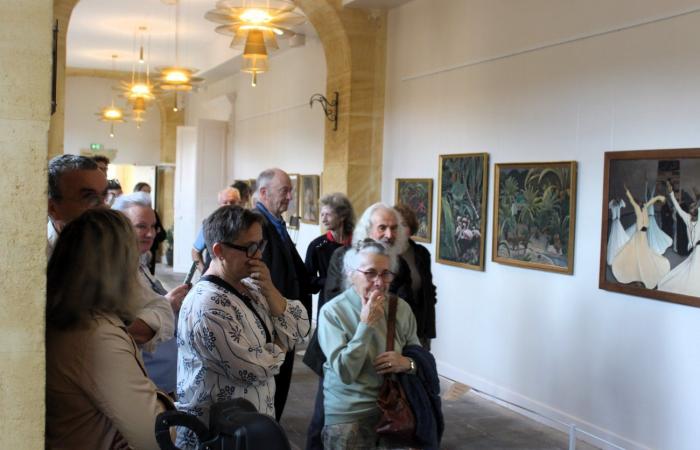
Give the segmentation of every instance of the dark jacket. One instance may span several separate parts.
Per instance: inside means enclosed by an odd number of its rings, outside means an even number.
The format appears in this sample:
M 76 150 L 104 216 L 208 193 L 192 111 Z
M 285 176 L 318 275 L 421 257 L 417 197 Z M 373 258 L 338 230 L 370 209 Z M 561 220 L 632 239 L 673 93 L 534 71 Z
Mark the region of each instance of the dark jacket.
M 310 283 L 311 293 L 319 293 L 318 304 L 318 311 L 324 303 L 325 304 L 325 295 L 324 288 L 330 261 L 335 250 L 343 246 L 340 243 L 329 240 L 326 233 L 311 241 L 307 249 L 305 261 L 305 265 L 310 278 Z
M 312 313 L 312 305 L 308 275 L 305 266 L 294 245 L 290 239 L 283 240 L 274 225 L 265 220 L 263 228 L 263 237 L 268 243 L 262 255 L 262 259 L 266 264 L 270 272 L 273 283 L 285 298 L 299 300 L 305 307 L 310 318 Z
M 421 280 L 418 298 L 412 298 L 411 306 L 417 321 L 417 336 L 420 338 L 436 338 L 435 313 L 435 306 L 437 302 L 436 293 L 436 287 L 433 283 L 433 279 L 431 269 L 431 254 L 425 247 L 409 239 L 409 244 L 414 251 L 416 268 Z
M 435 360 L 431 353 L 416 345 L 409 345 L 403 348 L 402 355 L 414 359 L 417 369 L 416 375 L 398 374 L 398 379 L 406 395 L 416 420 L 416 437 L 422 444 L 424 450 L 439 449 L 440 443 L 444 429 L 444 419 L 441 407 L 440 386 Z

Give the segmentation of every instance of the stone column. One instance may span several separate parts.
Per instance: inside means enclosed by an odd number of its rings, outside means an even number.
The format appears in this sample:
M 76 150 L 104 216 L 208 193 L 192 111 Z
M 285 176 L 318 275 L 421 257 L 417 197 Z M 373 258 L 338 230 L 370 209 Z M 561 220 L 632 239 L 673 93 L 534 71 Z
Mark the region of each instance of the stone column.
M 326 122 L 322 186 L 324 193 L 338 191 L 347 193 L 358 213 L 381 198 L 381 184 L 386 54 L 386 13 L 353 8 L 343 8 L 340 0 L 296 0 L 297 5 L 301 8 L 316 30 L 323 45 L 327 64 L 327 80 L 326 96 L 331 101 L 335 91 L 339 92 L 339 111 L 338 130 L 334 132 L 332 123 Z
M 0 289 L 2 300 L 0 311 L 0 341 L 3 347 L 0 362 L 0 395 L 3 419 L 0 423 L 0 449 L 44 448 L 45 382 L 44 317 L 46 300 L 45 291 L 47 204 L 47 134 L 49 127 L 51 74 L 52 4 L 51 0 L 2 1 L 0 7 L 0 34 L 3 40 L 0 48 L 0 158 L 2 165 L 0 184 L 0 239 L 4 246 L 0 254 Z

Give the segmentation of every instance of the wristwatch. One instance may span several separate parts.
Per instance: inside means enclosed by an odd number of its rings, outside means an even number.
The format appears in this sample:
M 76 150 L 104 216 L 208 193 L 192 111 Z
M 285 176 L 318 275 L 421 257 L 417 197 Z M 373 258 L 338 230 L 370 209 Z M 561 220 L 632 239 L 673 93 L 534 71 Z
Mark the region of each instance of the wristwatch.
M 410 374 L 416 374 L 417 370 L 417 368 L 415 362 L 412 358 L 406 358 L 409 360 L 410 368 L 408 372 Z

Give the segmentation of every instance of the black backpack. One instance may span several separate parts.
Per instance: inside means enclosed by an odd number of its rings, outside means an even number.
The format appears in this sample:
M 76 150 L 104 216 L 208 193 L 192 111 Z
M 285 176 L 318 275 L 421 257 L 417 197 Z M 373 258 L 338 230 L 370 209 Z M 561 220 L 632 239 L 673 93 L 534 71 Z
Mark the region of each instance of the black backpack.
M 272 417 L 259 413 L 252 403 L 241 398 L 229 401 L 216 403 L 210 409 L 210 423 L 208 428 L 195 416 L 179 411 L 169 411 L 162 413 L 157 417 L 155 427 L 156 438 L 161 450 L 179 450 L 171 440 L 170 428 L 174 426 L 188 428 L 195 433 L 199 441 L 198 450 L 291 450 L 290 444 L 282 428 Z

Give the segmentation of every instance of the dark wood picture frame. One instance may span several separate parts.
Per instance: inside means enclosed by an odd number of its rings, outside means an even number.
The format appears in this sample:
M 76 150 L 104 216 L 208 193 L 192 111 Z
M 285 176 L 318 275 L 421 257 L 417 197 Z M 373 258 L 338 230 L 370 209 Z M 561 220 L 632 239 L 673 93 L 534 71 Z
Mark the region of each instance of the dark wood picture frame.
M 432 208 L 433 186 L 433 179 L 429 178 L 397 178 L 395 182 L 395 204 L 403 204 L 409 207 L 414 211 L 418 224 L 418 230 L 412 239 L 418 242 L 430 243 L 432 239 Z
M 486 236 L 489 153 L 468 153 L 466 154 L 447 154 L 439 156 L 439 173 L 438 218 L 436 252 L 436 262 L 474 270 L 483 271 Z M 462 233 L 458 238 L 457 234 L 465 217 L 469 217 Z M 468 240 L 466 230 L 471 233 Z
M 687 149 L 643 150 L 606 152 L 604 164 L 604 185 L 602 207 L 600 264 L 599 269 L 599 288 L 606 290 L 692 306 L 700 307 L 700 274 L 686 278 L 685 269 L 700 267 L 692 258 L 700 258 L 699 227 L 692 238 L 685 227 L 687 213 L 697 206 L 700 195 L 700 148 Z M 647 260 L 656 261 L 656 271 L 644 271 L 639 280 L 630 280 L 631 267 L 648 267 Z M 674 192 L 675 203 L 668 192 L 669 181 Z M 639 255 L 636 259 L 628 258 L 633 250 Z M 695 229 L 697 220 L 687 222 Z M 678 213 L 677 206 L 686 213 Z M 685 279 L 695 282 L 678 282 Z M 646 219 L 648 226 L 641 226 Z M 631 259 L 636 264 L 627 264 Z M 630 204 L 633 199 L 637 207 Z
M 495 179 L 494 212 L 492 236 L 492 261 L 525 268 L 555 272 L 569 275 L 573 273 L 575 228 L 577 165 L 575 161 L 553 162 L 501 163 L 495 164 L 494 173 Z

